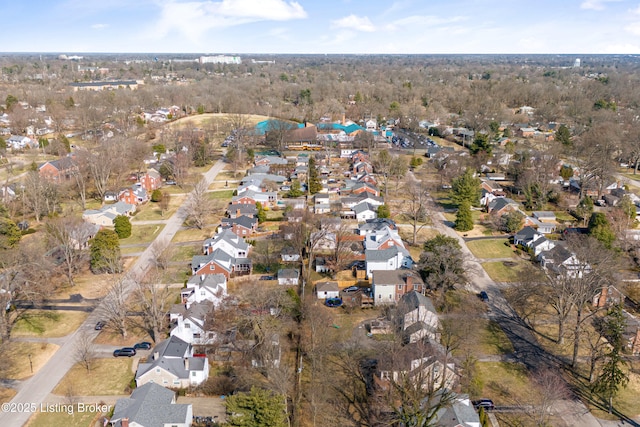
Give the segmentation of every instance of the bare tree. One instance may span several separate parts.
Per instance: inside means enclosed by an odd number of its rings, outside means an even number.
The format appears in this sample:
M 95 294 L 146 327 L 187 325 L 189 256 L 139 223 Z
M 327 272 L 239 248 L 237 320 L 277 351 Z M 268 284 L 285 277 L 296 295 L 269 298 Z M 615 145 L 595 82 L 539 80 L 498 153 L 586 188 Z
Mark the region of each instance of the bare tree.
M 81 331 L 76 342 L 74 357 L 77 363 L 79 363 L 89 372 L 90 372 L 94 362 L 98 357 L 95 345 L 93 342 L 93 338 L 90 334 L 85 331 Z
M 173 258 L 175 251 L 175 247 L 170 243 L 165 240 L 160 240 L 156 239 L 152 244 L 151 249 L 156 266 L 159 270 L 164 270 L 168 268 L 169 264 Z
M 158 342 L 164 338 L 163 334 L 166 329 L 167 323 L 167 318 L 173 301 L 170 300 L 170 291 L 167 284 L 160 284 L 158 274 L 152 274 L 147 281 L 138 283 L 134 291 L 134 303 L 136 307 L 141 313 L 141 320 L 142 326 L 154 342 Z
M 408 199 L 402 206 L 402 212 L 410 222 L 412 226 L 412 244 L 417 245 L 417 236 L 420 230 L 428 224 L 427 209 L 427 205 L 429 198 L 428 190 L 419 181 L 408 181 L 406 188 L 406 192 Z
M 187 214 L 187 223 L 192 226 L 201 229 L 204 227 L 206 218 L 211 211 L 212 201 L 207 197 L 208 183 L 203 179 L 197 183 L 193 190 L 189 195 L 187 201 L 184 206 L 185 206 Z
M 120 334 L 123 338 L 127 338 L 128 328 L 128 309 L 129 301 L 127 296 L 128 290 L 128 285 L 129 281 L 134 279 L 122 274 L 111 287 L 103 299 L 100 305 L 100 313 L 107 325 Z
M 159 204 L 161 212 L 161 213 L 162 218 L 167 211 L 170 205 L 171 198 L 171 194 L 169 192 L 165 191 L 164 191 L 160 200 Z
M 83 262 L 87 260 L 88 239 L 92 236 L 94 229 L 92 225 L 76 218 L 70 217 L 59 217 L 48 221 L 45 228 L 47 237 L 51 247 L 55 248 L 63 266 L 70 286 L 74 285 L 74 278 L 75 274 L 80 268 Z
M 561 400 L 569 399 L 572 394 L 566 382 L 562 377 L 559 372 L 549 369 L 544 370 L 533 374 L 532 382 L 536 385 L 538 390 L 536 402 L 532 406 L 532 410 L 531 414 L 535 421 L 535 425 L 541 427 L 548 426 L 549 418 L 552 412 L 552 407 Z

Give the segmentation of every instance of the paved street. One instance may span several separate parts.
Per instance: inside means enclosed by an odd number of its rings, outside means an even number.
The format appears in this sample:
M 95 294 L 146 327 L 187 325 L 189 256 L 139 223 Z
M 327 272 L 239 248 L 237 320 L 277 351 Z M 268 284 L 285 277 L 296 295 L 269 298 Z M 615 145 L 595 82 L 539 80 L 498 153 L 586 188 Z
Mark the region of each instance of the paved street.
M 80 331 L 84 331 L 92 337 L 96 337 L 99 332 L 94 330 L 95 323 L 99 320 L 100 305 L 90 314 L 83 324 L 73 333 L 58 340 L 60 347 L 47 363 L 33 376 L 21 384 L 17 393 L 10 403 L 23 404 L 36 404 L 37 408 L 42 403 L 47 403 L 48 396 L 58 383 L 62 379 L 75 363 L 74 356 Z M 185 221 L 187 214 L 183 204 L 173 216 L 166 220 L 165 226 L 158 234 L 156 241 L 170 242 Z M 137 279 L 143 278 L 147 272 L 155 263 L 153 251 L 150 244 L 129 271 Z M 31 412 L 24 412 L 10 413 L 0 412 L 0 427 L 22 427 L 31 416 Z M 204 179 L 210 184 L 216 176 L 224 167 L 224 161 L 219 159 L 204 175 Z M 129 282 L 127 291 L 131 292 L 133 288 L 133 282 Z

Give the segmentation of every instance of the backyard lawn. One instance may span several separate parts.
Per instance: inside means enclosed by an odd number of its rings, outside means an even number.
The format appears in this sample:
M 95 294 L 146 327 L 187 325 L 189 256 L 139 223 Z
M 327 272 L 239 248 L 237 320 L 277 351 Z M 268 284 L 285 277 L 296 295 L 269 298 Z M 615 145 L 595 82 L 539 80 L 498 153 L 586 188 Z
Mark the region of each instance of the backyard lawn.
M 78 412 L 77 405 L 67 411 L 45 412 L 38 412 L 30 418 L 27 424 L 28 427 L 47 427 L 54 426 L 77 427 L 86 427 L 91 425 L 95 425 L 91 422 L 101 414 L 86 411 L 82 412 Z
M 219 199 L 224 200 L 228 200 L 230 201 L 233 196 L 233 194 L 234 190 L 230 190 L 224 189 L 226 190 L 217 190 L 208 192 L 207 195 L 208 198 L 214 200 Z
M 150 202 L 143 206 L 140 212 L 139 212 L 132 218 L 132 222 L 135 226 L 135 221 L 158 220 L 164 220 L 170 218 L 184 201 L 185 196 L 181 195 L 171 195 L 168 210 L 162 214 L 159 203 Z
M 466 244 L 470 251 L 478 258 L 482 259 L 505 258 L 509 258 L 514 256 L 513 250 L 510 246 L 506 245 L 507 241 L 501 237 L 500 239 L 484 239 L 467 241 Z

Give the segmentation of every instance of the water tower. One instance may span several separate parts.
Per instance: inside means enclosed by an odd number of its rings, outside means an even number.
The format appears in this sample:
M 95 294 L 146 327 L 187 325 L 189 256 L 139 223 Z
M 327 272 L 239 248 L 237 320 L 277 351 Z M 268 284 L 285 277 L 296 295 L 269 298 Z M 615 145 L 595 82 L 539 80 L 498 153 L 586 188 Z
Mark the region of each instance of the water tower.
M 580 68 L 580 58 L 576 58 L 573 65 L 574 68 Z

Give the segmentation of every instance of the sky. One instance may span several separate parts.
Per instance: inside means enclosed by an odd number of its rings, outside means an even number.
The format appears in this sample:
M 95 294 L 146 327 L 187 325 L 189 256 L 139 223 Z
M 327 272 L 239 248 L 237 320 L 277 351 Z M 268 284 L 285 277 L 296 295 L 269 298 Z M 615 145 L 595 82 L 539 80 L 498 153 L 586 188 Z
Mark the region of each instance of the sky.
M 62 53 L 107 52 L 234 54 L 266 53 L 319 54 L 536 54 L 640 54 L 640 0 L 288 0 L 0 0 L 0 11 L 6 29 L 0 41 L 0 52 L 55 52 Z

